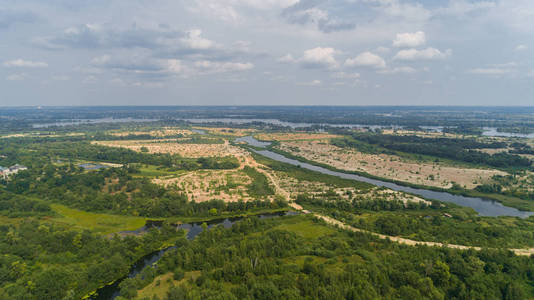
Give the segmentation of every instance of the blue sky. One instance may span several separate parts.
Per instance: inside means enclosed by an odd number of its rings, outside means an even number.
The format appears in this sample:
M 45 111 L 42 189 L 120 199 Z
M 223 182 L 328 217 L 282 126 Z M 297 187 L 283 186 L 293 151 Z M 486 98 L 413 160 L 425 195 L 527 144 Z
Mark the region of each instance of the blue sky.
M 0 106 L 41 105 L 285 105 L 534 105 L 534 1 L 522 0 L 490 1 L 452 0 L 448 1 L 368 0 L 320 1 L 308 0 L 83 0 L 1 0 L 0 8 Z

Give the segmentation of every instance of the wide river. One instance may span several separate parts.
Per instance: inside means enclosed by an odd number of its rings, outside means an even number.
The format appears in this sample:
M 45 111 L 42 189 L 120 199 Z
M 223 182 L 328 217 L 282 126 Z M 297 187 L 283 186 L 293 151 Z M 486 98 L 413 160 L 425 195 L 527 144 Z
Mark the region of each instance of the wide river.
M 526 218 L 534 214 L 534 212 L 523 211 L 510 207 L 505 206 L 498 202 L 488 199 L 473 197 L 462 196 L 449 193 L 409 187 L 396 184 L 391 182 L 383 181 L 353 174 L 334 171 L 321 167 L 291 159 L 274 152 L 266 150 L 254 150 L 254 152 L 275 160 L 304 168 L 310 170 L 338 177 L 369 183 L 377 186 L 386 187 L 393 190 L 406 192 L 418 195 L 427 199 L 453 203 L 462 206 L 471 207 L 482 216 L 489 216 L 493 217 L 502 216 L 512 216 Z M 258 141 L 251 136 L 241 137 L 235 141 L 245 142 L 252 146 L 259 147 L 267 147 L 270 143 Z

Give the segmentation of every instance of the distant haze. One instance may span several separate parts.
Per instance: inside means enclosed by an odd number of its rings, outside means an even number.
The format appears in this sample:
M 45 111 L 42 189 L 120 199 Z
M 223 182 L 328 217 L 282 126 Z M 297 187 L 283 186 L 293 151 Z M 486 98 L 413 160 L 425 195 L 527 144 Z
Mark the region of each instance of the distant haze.
M 302 0 L 125 0 L 108 1 L 30 0 L 24 1 L 7 0 L 0 2 L 0 106 L 51 105 L 534 105 L 534 0 L 451 0 L 447 1 L 383 0 L 350 0 L 328 1 Z

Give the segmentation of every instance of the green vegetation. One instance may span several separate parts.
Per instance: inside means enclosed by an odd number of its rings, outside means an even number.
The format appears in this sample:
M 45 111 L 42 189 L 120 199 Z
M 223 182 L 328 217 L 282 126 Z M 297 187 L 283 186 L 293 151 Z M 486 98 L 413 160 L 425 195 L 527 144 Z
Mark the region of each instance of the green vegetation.
M 64 225 L 61 218 L 56 222 L 56 217 L 48 204 L 3 192 L 0 203 L 11 200 L 26 202 L 26 205 L 10 207 L 10 215 L 25 215 L 26 219 L 15 222 L 3 222 L 0 226 L 0 293 L 0 299 L 54 300 L 59 299 L 79 299 L 100 287 L 125 275 L 130 270 L 130 265 L 141 257 L 160 248 L 183 234 L 171 227 L 165 226 L 160 230 L 152 230 L 142 237 L 108 238 L 100 234 L 96 234 L 89 230 L 81 230 L 82 226 L 99 228 L 99 217 L 58 207 L 53 207 L 71 218 L 80 218 L 80 220 L 69 220 Z M 40 210 L 28 209 L 32 203 L 38 203 Z M 116 222 L 120 223 L 123 219 L 117 217 Z M 112 220 L 104 218 L 104 223 Z M 109 223 L 105 226 L 115 226 Z
M 354 187 L 363 191 L 371 189 L 373 185 L 365 183 L 333 176 L 312 171 L 295 166 L 285 163 L 273 160 L 267 157 L 252 152 L 253 157 L 257 162 L 267 166 L 273 170 L 283 172 L 289 176 L 298 180 L 327 183 L 326 184 L 338 187 Z M 286 155 L 285 151 L 283 154 Z
M 440 158 L 445 158 L 470 163 L 501 168 L 530 168 L 532 163 L 529 159 L 516 155 L 501 152 L 490 155 L 473 149 L 493 149 L 506 147 L 506 143 L 500 142 L 494 142 L 488 143 L 480 142 L 474 139 L 464 138 L 432 138 L 420 137 L 413 135 L 392 135 L 369 133 L 352 132 L 347 134 L 351 137 L 332 140 L 332 144 L 341 147 L 355 148 L 361 151 L 369 151 L 369 149 L 361 149 L 362 143 L 379 147 L 394 151 L 434 156 Z
M 392 236 L 399 236 L 415 240 L 440 242 L 444 243 L 499 248 L 511 248 L 534 247 L 534 217 L 523 219 L 508 217 L 480 217 L 468 209 L 446 205 L 435 202 L 429 206 L 419 203 L 409 203 L 405 205 L 402 201 L 383 200 L 379 199 L 361 200 L 354 198 L 350 201 L 344 200 L 329 200 L 315 196 L 299 195 L 296 202 L 308 209 L 328 215 L 355 227 Z
M 270 195 L 274 195 L 274 191 L 273 187 L 269 183 L 269 181 L 267 177 L 253 168 L 246 165 L 243 170 L 252 180 L 252 183 L 247 186 L 247 190 L 249 195 L 253 197 L 264 197 Z
M 148 281 L 141 276 L 131 279 L 129 283 L 122 285 L 121 296 L 129 300 L 137 296 L 137 290 L 149 285 L 152 278 L 172 272 L 178 277 L 198 271 L 200 276 L 176 282 L 175 286 L 168 289 L 164 299 L 324 299 L 523 299 L 533 294 L 534 264 L 531 258 L 511 256 L 505 251 L 486 250 L 480 251 L 463 251 L 441 248 L 403 246 L 360 233 L 337 231 L 303 216 L 263 221 L 253 218 L 244 220 L 227 229 L 220 227 L 202 233 L 193 241 L 181 240 L 177 242 L 178 249 L 168 252 L 158 263 L 158 267 L 146 272 Z M 321 232 L 325 235 L 312 235 L 302 232 L 303 227 L 308 230 Z M 146 292 L 142 295 L 150 297 Z
M 90 230 L 96 233 L 107 234 L 115 233 L 123 231 L 129 231 L 138 229 L 145 225 L 146 219 L 141 217 L 137 217 L 116 215 L 97 213 L 93 213 L 70 208 L 63 205 L 56 204 L 52 204 L 51 207 L 60 217 L 54 218 L 52 219 L 54 223 L 61 223 L 73 229 L 84 230 Z

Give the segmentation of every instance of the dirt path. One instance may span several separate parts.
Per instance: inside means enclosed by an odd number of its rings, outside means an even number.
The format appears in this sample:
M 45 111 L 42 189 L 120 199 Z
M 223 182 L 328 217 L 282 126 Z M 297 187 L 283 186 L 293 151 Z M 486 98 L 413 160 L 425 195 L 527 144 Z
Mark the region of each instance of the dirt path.
M 333 218 L 315 213 L 312 213 L 316 218 L 323 220 L 327 223 L 336 226 L 343 229 L 348 230 L 355 232 L 360 232 L 367 233 L 373 235 L 382 239 L 388 239 L 395 242 L 402 244 L 413 246 L 418 245 L 423 245 L 435 247 L 445 247 L 464 250 L 473 249 L 478 251 L 482 250 L 482 247 L 470 246 L 451 244 L 446 244 L 435 242 L 417 241 L 395 236 L 391 236 L 377 233 L 353 227 Z M 529 256 L 534 254 L 534 248 L 529 248 L 527 249 L 507 249 L 517 254 L 515 255 Z M 299 204 L 295 203 L 290 203 L 290 206 L 305 213 L 310 213 L 309 211 L 303 209 Z

